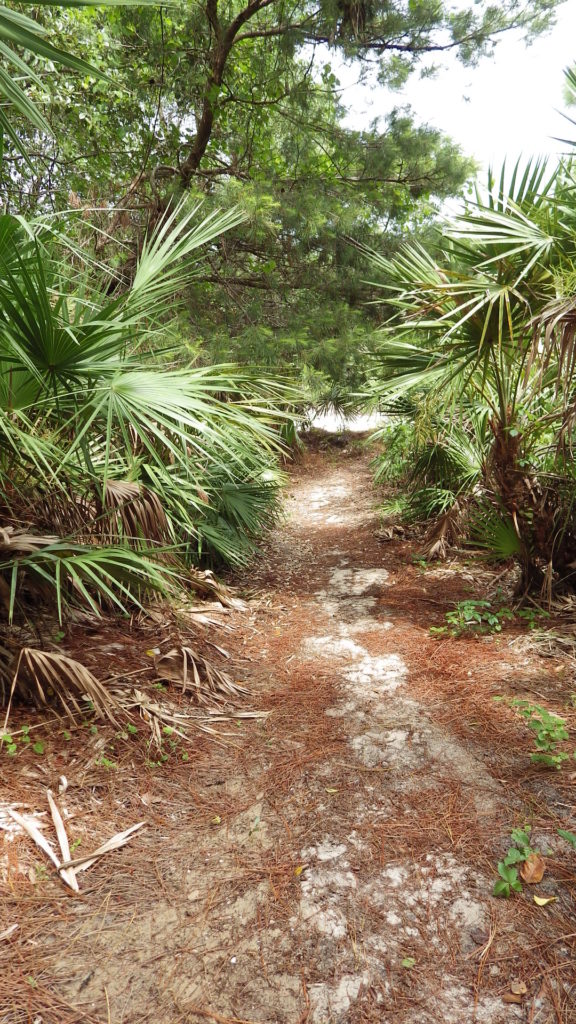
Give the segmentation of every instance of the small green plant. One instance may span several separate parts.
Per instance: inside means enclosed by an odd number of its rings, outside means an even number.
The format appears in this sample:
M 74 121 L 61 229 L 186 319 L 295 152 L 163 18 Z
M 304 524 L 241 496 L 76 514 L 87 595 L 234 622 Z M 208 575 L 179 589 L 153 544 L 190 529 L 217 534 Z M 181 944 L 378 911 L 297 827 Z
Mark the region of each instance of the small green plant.
M 8 756 L 13 757 L 18 754 L 20 747 L 29 747 L 37 754 L 43 754 L 45 749 L 44 743 L 41 741 L 32 742 L 30 735 L 30 726 L 25 725 L 14 735 L 6 733 L 0 735 L 0 749 L 3 749 Z
M 412 559 L 412 563 L 415 567 L 419 567 L 424 573 L 428 567 L 428 562 L 423 558 L 419 558 L 413 555 Z
M 514 616 L 512 610 L 506 607 L 494 609 L 490 601 L 470 599 L 456 603 L 454 609 L 445 614 L 446 626 L 440 627 L 431 627 L 430 633 L 436 635 L 450 635 L 456 637 L 467 633 L 482 634 L 500 632 L 504 621 L 511 620 Z
M 0 738 L 0 745 L 5 751 L 8 756 L 15 756 L 18 750 L 17 744 L 11 735 L 5 732 Z
M 558 829 L 558 834 L 570 844 L 572 848 L 576 850 L 576 834 L 568 830 Z
M 512 892 L 522 892 L 523 888 L 516 865 L 525 862 L 531 854 L 539 852 L 530 847 L 530 825 L 523 828 L 516 828 L 511 833 L 512 844 L 503 860 L 498 863 L 497 868 L 500 879 L 494 884 L 493 895 L 498 897 L 509 898 Z
M 113 769 L 117 767 L 116 762 L 110 759 L 103 754 L 96 762 L 96 764 L 108 769 Z
M 123 740 L 127 740 L 131 737 L 138 735 L 138 728 L 134 725 L 132 723 L 128 723 L 126 726 L 115 734 L 117 739 Z
M 563 762 L 569 759 L 569 754 L 563 751 L 557 751 L 558 744 L 569 739 L 569 735 L 564 718 L 551 713 L 544 707 L 524 699 L 515 699 L 509 702 L 511 707 L 518 712 L 535 735 L 535 744 L 537 749 L 531 756 L 532 762 L 560 769 Z
M 550 613 L 543 609 L 534 607 L 522 608 L 516 611 L 516 616 L 526 623 L 529 630 L 534 630 L 542 619 L 546 618 L 550 618 Z

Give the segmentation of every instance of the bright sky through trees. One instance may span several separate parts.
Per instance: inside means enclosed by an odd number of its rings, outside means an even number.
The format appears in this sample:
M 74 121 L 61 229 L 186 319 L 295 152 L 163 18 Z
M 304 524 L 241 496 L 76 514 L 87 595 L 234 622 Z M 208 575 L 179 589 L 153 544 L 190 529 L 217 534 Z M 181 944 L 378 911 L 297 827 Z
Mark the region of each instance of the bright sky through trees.
M 358 127 L 359 119 L 366 124 L 392 107 L 409 103 L 421 120 L 442 129 L 461 145 L 467 154 L 474 155 L 483 166 L 500 166 L 505 156 L 511 161 L 522 155 L 557 153 L 567 150 L 551 136 L 573 138 L 576 131 L 557 111 L 566 109 L 563 94 L 563 69 L 576 61 L 576 3 L 569 0 L 558 11 L 556 28 L 549 34 L 539 38 L 527 48 L 515 32 L 499 41 L 493 58 L 485 58 L 476 69 L 464 68 L 455 59 L 448 56 L 434 79 L 413 79 L 397 94 L 378 87 L 357 85 L 357 73 L 354 67 L 341 67 L 338 73 L 343 87 L 342 100 L 350 112 L 347 122 Z

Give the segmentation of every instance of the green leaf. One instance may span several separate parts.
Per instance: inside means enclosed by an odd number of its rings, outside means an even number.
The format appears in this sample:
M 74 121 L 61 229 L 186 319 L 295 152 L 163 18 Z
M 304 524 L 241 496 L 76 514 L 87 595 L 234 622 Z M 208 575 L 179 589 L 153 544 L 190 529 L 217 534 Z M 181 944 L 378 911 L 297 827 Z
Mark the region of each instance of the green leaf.
M 522 862 L 526 859 L 526 850 L 524 849 L 520 850 L 515 848 L 510 848 L 505 858 L 502 863 L 506 865 L 513 865 Z
M 503 880 L 513 888 L 518 884 L 518 874 L 516 869 L 508 865 L 503 861 L 498 863 L 497 868 L 499 874 Z
M 576 835 L 572 832 L 567 830 L 559 829 L 558 834 L 564 839 L 576 850 Z

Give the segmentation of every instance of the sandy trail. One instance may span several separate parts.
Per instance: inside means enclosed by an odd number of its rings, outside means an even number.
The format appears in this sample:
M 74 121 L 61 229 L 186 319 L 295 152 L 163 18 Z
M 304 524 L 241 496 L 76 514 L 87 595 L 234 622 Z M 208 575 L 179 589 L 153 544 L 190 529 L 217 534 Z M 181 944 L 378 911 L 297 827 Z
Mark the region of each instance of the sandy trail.
M 474 678 L 483 674 L 472 643 L 449 655 L 428 635 L 429 611 L 446 599 L 446 576 L 421 586 L 392 546 L 379 543 L 367 459 L 312 455 L 295 476 L 287 498 L 287 520 L 272 538 L 266 559 L 250 573 L 250 610 L 227 640 L 240 676 L 257 693 L 255 704 L 271 712 L 266 720 L 229 726 L 222 747 L 211 745 L 190 765 L 145 779 L 132 775 L 133 804 L 145 789 L 150 827 L 143 840 L 143 862 L 135 876 L 126 855 L 115 874 L 104 874 L 69 913 L 64 950 L 61 929 L 49 935 L 41 975 L 79 1015 L 68 1019 L 122 1024 L 196 1022 L 275 1024 L 507 1024 L 516 1020 L 539 1024 L 563 1024 L 571 1017 L 556 1014 L 547 981 L 552 965 L 534 945 L 539 924 L 528 904 L 491 898 L 496 855 L 521 812 L 510 757 L 499 761 L 480 718 L 487 695 L 475 696 Z M 480 649 L 491 673 L 519 672 L 497 651 Z M 512 980 L 522 976 L 529 988 L 519 1005 L 503 1001 Z M 570 963 L 570 949 L 561 942 L 553 948 L 556 968 Z M 65 1018 L 45 1014 L 35 1024 L 60 1024 Z M 0 1014 L 1 1024 L 16 1024 L 28 1017 Z M 120 780 L 118 800 L 129 806 L 128 789 Z M 457 694 L 470 692 L 468 706 Z

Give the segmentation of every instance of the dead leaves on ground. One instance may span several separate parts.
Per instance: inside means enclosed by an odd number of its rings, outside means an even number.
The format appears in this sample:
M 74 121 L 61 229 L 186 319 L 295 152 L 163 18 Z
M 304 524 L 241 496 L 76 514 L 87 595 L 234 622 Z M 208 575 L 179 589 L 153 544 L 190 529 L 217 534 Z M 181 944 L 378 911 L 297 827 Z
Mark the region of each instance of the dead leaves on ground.
M 46 793 L 57 838 L 61 857 L 57 855 L 52 846 L 39 830 L 31 818 L 22 816 L 13 808 L 7 807 L 7 813 L 47 856 L 56 869 L 63 882 L 76 893 L 80 891 L 76 875 L 78 871 L 86 870 L 104 855 L 120 848 L 130 840 L 134 833 L 144 826 L 144 821 L 134 824 L 122 832 L 116 834 L 91 853 L 72 860 L 70 845 L 63 819 L 52 792 L 49 788 Z
M 546 864 L 544 858 L 536 852 L 533 852 L 525 859 L 520 870 L 520 876 L 526 884 L 538 884 L 542 879 L 546 870 Z
M 244 698 L 249 691 L 233 681 L 227 673 L 217 668 L 194 649 L 188 646 L 181 646 L 163 654 L 154 654 L 154 663 L 158 679 L 179 683 L 183 693 L 191 693 L 196 704 L 205 706 Z
M 557 896 L 541 897 L 534 895 L 533 900 L 536 906 L 540 907 L 544 907 L 552 903 L 557 901 L 558 897 Z
M 90 702 L 98 716 L 106 718 L 117 727 L 121 707 L 117 698 L 81 663 L 60 653 L 44 651 L 24 646 L 20 651 L 13 677 L 4 725 L 6 729 L 13 699 L 16 694 L 26 702 L 42 708 L 58 705 L 70 719 L 83 715 L 82 705 Z

